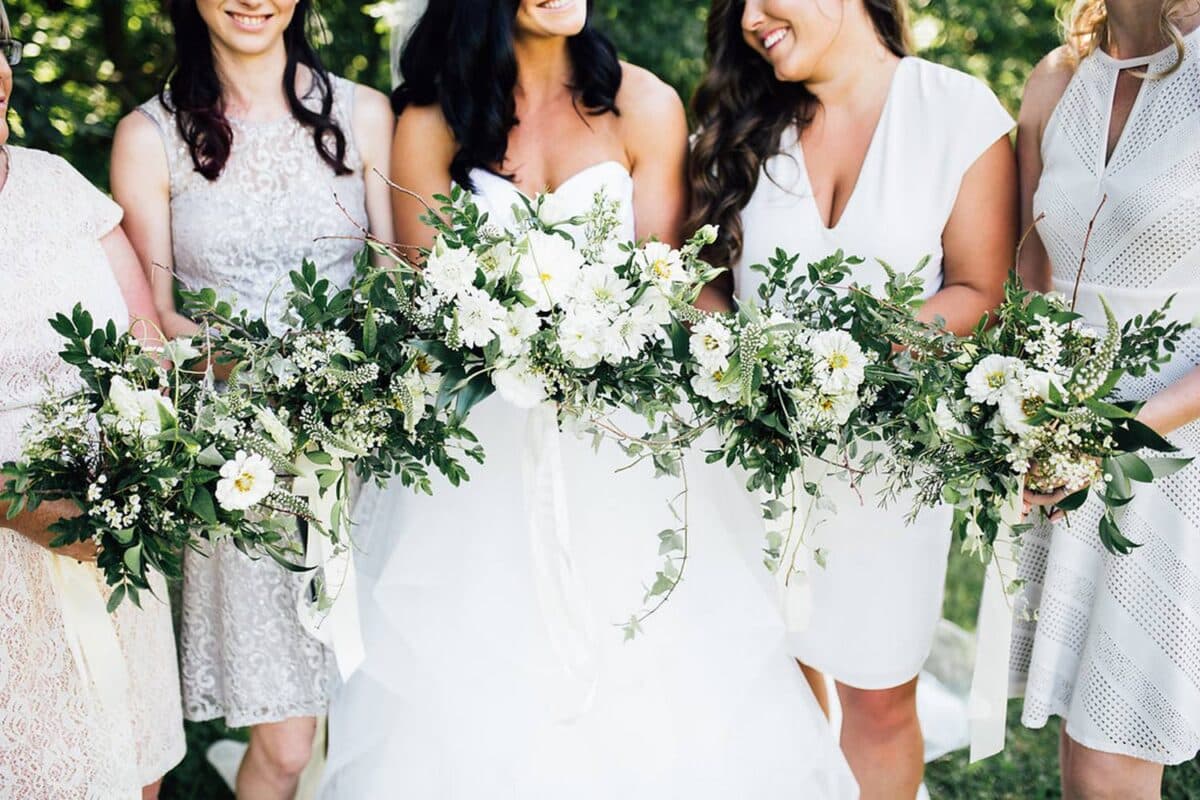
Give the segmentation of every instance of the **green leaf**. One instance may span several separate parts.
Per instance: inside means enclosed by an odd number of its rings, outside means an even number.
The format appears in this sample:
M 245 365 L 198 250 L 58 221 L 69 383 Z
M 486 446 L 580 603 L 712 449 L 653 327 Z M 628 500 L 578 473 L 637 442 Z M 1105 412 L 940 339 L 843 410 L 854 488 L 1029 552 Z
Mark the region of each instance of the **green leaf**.
M 116 587 L 110 596 L 106 606 L 108 614 L 113 614 L 124 600 L 126 593 L 126 584 L 121 584 Z
M 1127 453 L 1120 456 L 1115 459 L 1120 462 L 1123 472 L 1129 480 L 1142 483 L 1151 483 L 1155 477 L 1153 471 L 1146 462 L 1134 453 Z
M 130 572 L 136 575 L 141 576 L 143 572 L 142 557 L 143 544 L 139 543 L 125 551 L 122 559 L 125 566 Z
M 1147 459 L 1146 462 L 1153 473 L 1153 477 L 1157 479 L 1168 476 L 1183 469 L 1188 466 L 1193 462 L 1193 458 L 1181 458 L 1159 457 Z
M 212 495 L 206 487 L 197 485 L 189 506 L 191 512 L 203 521 L 209 524 L 214 525 L 218 524 L 214 501 Z
M 1089 489 L 1085 488 L 1066 497 L 1056 504 L 1057 508 L 1068 512 L 1078 510 L 1086 501 L 1090 491 Z

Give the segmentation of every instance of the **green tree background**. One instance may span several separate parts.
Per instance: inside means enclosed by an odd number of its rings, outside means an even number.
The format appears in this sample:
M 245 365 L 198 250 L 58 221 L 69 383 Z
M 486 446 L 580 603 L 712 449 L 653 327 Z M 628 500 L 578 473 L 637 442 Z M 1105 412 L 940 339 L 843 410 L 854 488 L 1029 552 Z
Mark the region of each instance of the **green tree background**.
M 99 185 L 107 186 L 107 160 L 116 120 L 157 91 L 171 51 L 161 0 L 10 0 L 6 3 L 16 37 L 26 42 L 25 61 L 16 71 L 12 118 L 15 142 L 61 154 Z M 1058 0 L 912 0 L 915 36 L 921 56 L 972 72 L 989 83 L 1013 113 L 1017 110 L 1024 81 L 1035 62 L 1059 42 Z M 595 0 L 600 24 L 617 42 L 625 58 L 655 71 L 688 99 L 704 68 L 704 25 L 708 4 L 702 0 Z M 1026 731 L 1019 726 L 1019 708 L 1013 703 L 1008 748 L 1004 754 L 969 768 L 960 753 L 931 764 L 927 781 L 935 798 L 1058 798 L 1055 725 L 1044 731 Z M 386 26 L 378 16 L 378 6 L 317 0 L 323 22 L 319 36 L 326 65 L 339 74 L 386 90 L 390 87 Z M 203 748 L 216 737 L 233 734 L 216 724 L 188 725 L 189 756 L 166 780 L 164 800 L 231 797 L 203 759 Z M 945 616 L 972 629 L 981 576 L 977 564 L 952 556 Z M 1168 770 L 1164 796 L 1171 798 L 1200 797 L 1200 770 L 1195 763 Z

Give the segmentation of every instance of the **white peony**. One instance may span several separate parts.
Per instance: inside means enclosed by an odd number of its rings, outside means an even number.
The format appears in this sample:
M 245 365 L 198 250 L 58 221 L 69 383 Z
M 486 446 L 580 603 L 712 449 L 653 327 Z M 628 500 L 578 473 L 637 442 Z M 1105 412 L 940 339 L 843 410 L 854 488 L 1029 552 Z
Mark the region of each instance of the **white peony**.
M 423 273 L 427 283 L 437 294 L 447 298 L 456 298 L 473 288 L 477 273 L 481 267 L 480 262 L 470 250 L 465 248 L 448 248 L 440 239 L 435 245 L 424 267 Z
M 1019 394 L 1025 371 L 1024 365 L 1019 359 L 998 355 L 989 355 L 980 361 L 966 376 L 966 391 L 971 400 L 976 403 L 997 405 L 1006 394 Z
M 292 433 L 273 411 L 265 407 L 255 407 L 255 416 L 257 421 L 277 447 L 286 453 L 290 453 L 294 446 L 294 438 Z
M 459 295 L 455 308 L 459 335 L 463 344 L 468 347 L 484 347 L 493 340 L 505 321 L 505 310 L 499 302 L 481 290 L 472 288 Z
M 242 511 L 252 508 L 264 500 L 275 488 L 275 475 L 269 460 L 258 454 L 248 454 L 244 451 L 238 451 L 234 459 L 226 462 L 220 469 L 220 477 L 216 489 L 216 499 L 223 508 L 233 511 Z
M 544 376 L 534 371 L 530 362 L 521 358 L 508 366 L 493 372 L 492 379 L 497 392 L 501 397 L 516 407 L 526 409 L 533 408 L 548 399 L 548 389 Z
M 576 251 L 572 243 L 563 237 L 539 231 L 530 231 L 525 238 L 527 253 L 519 262 L 517 269 L 521 276 L 521 290 L 533 300 L 538 311 L 547 311 L 566 299 L 577 279 L 579 271 L 586 265 L 582 255 Z
M 109 402 L 122 428 L 141 437 L 146 438 L 160 434 L 162 430 L 163 416 L 173 420 L 177 418 L 175 410 L 172 405 L 159 391 L 149 389 L 137 390 L 124 377 L 117 376 L 112 379 L 110 386 Z
M 695 360 L 707 371 L 723 370 L 728 364 L 728 358 L 733 348 L 733 333 L 717 318 L 710 315 L 694 326 L 690 340 L 690 349 Z
M 516 306 L 508 310 L 498 330 L 501 353 L 506 356 L 513 357 L 521 354 L 526 350 L 529 338 L 539 331 L 541 324 L 538 314 L 533 308 L 522 306 Z
M 637 251 L 636 261 L 644 277 L 658 286 L 663 287 L 690 279 L 681 254 L 665 243 L 653 241 L 647 243 Z
M 821 392 L 830 395 L 838 395 L 857 391 L 865 377 L 865 367 L 868 361 L 861 348 L 848 333 L 841 331 L 820 331 L 811 336 L 808 343 L 814 362 L 814 374 Z

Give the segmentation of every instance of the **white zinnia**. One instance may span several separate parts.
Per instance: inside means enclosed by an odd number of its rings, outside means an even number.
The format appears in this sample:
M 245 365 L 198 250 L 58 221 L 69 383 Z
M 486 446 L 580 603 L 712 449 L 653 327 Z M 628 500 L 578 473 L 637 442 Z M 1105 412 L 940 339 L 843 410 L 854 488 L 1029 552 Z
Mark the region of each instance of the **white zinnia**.
M 995 354 L 987 356 L 978 363 L 966 376 L 966 391 L 971 400 L 976 403 L 997 405 L 1005 395 L 1018 392 L 1024 375 L 1024 364 L 1018 359 Z
M 244 451 L 238 451 L 234 459 L 226 462 L 220 469 L 220 477 L 216 489 L 216 499 L 223 508 L 234 511 L 243 511 L 251 508 L 264 500 L 275 487 L 275 475 L 269 460 L 258 454 L 248 454 Z
M 714 402 L 736 405 L 739 401 L 741 393 L 741 387 L 737 381 L 725 384 L 726 373 L 719 369 L 701 373 L 692 377 L 691 384 L 694 390 L 702 396 Z
M 809 340 L 809 345 L 814 361 L 814 373 L 820 389 L 823 393 L 831 395 L 855 392 L 865 379 L 865 367 L 868 361 L 861 348 L 847 332 L 831 330 L 815 333 Z
M 688 279 L 688 272 L 681 254 L 665 243 L 653 241 L 647 243 L 637 252 L 636 261 L 640 268 L 644 277 L 660 287 L 665 287 Z
M 463 344 L 469 347 L 482 347 L 490 343 L 502 327 L 505 320 L 505 310 L 499 302 L 479 289 L 472 288 L 460 294 L 455 307 L 459 335 Z
M 852 413 L 859 407 L 859 400 L 857 395 L 850 392 L 818 396 L 817 405 L 820 419 L 827 424 L 838 426 L 845 425 Z
M 715 317 L 709 316 L 694 326 L 690 340 L 691 353 L 698 364 L 709 372 L 724 369 L 728 363 L 728 358 L 733 348 L 733 336 L 728 327 Z
M 146 439 L 162 432 L 162 414 L 171 419 L 176 419 L 176 411 L 166 398 L 158 391 L 149 389 L 137 390 L 124 377 L 116 376 L 111 381 L 109 398 L 110 404 L 118 419 L 127 429 Z
M 493 384 L 501 397 L 518 408 L 529 409 L 534 408 L 548 398 L 548 389 L 544 377 L 533 370 L 529 360 L 521 359 L 504 368 L 498 369 L 492 375 Z
M 468 248 L 449 248 L 439 239 L 426 262 L 423 272 L 426 282 L 438 294 L 447 298 L 459 297 L 474 286 L 477 273 L 481 266 L 479 261 Z

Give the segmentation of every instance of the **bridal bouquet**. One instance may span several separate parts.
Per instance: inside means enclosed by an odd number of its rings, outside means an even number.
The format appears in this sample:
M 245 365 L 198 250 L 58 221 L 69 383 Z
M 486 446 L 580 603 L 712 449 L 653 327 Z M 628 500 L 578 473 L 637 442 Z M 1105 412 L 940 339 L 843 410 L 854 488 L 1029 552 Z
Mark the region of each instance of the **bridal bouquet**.
M 751 267 L 766 278 L 758 292 L 758 303 L 744 303 L 732 315 L 704 315 L 692 326 L 683 367 L 699 424 L 717 428 L 721 440 L 707 460 L 739 465 L 748 472 L 747 489 L 764 491 L 771 498 L 764 509 L 768 519 L 777 519 L 789 506 L 795 514 L 795 501 L 784 505 L 779 500 L 799 476 L 803 490 L 816 498 L 820 493 L 819 481 L 804 479 L 806 461 L 816 459 L 841 468 L 852 478 L 872 468 L 881 455 L 872 452 L 857 458 L 859 443 L 883 439 L 888 399 L 895 393 L 894 384 L 909 380 L 892 362 L 893 341 L 916 326 L 912 312 L 922 289 L 919 279 L 889 270 L 885 301 L 845 285 L 853 267 L 862 261 L 839 253 L 796 271 L 798 258 L 778 250 L 768 264 Z M 774 567 L 786 545 L 787 534 L 770 534 L 767 551 L 769 564 Z
M 67 340 L 61 358 L 79 370 L 82 388 L 75 393 L 47 397 L 38 407 L 25 432 L 23 459 L 2 467 L 10 518 L 47 501 L 68 500 L 78 505 L 81 515 L 53 524 L 54 547 L 93 540 L 98 548 L 97 564 L 111 587 L 110 612 L 127 598 L 137 603 L 140 591 L 150 589 L 148 574 L 153 570 L 169 578 L 180 578 L 182 549 L 195 543 L 194 537 L 231 538 L 241 549 L 264 552 L 284 562 L 290 548 L 284 533 L 295 517 L 308 515 L 307 506 L 276 481 L 276 467 L 252 446 L 258 424 L 244 420 L 253 417 L 253 409 L 206 403 L 197 387 L 167 365 L 197 355 L 183 342 L 169 343 L 161 352 L 144 349 L 129 333 L 118 334 L 113 322 L 97 329 L 90 314 L 77 305 L 70 317 L 59 315 L 50 324 Z
M 1136 545 L 1122 535 L 1114 511 L 1133 499 L 1133 483 L 1148 483 L 1186 466 L 1188 460 L 1168 457 L 1144 458 L 1139 450 L 1170 452 L 1176 448 L 1135 418 L 1140 404 L 1118 399 L 1116 386 L 1123 375 L 1142 376 L 1166 362 L 1188 325 L 1167 321 L 1166 308 L 1119 324 L 1106 304 L 1107 327 L 1099 332 L 1087 326 L 1062 295 L 1033 295 L 1014 280 L 1009 283 L 994 326 L 982 321 L 972 335 L 914 362 L 915 385 L 898 415 L 911 427 L 901 438 L 909 444 L 908 458 L 917 471 L 897 476 L 916 479 L 924 504 L 943 500 L 955 506 L 954 530 L 968 545 L 989 551 L 1000 529 L 1019 522 L 1019 500 L 1023 487 L 1039 493 L 1071 492 L 1058 506 L 1067 511 L 1080 508 L 1090 491 L 1105 504 L 1098 531 L 1102 544 L 1112 552 L 1127 553 Z

